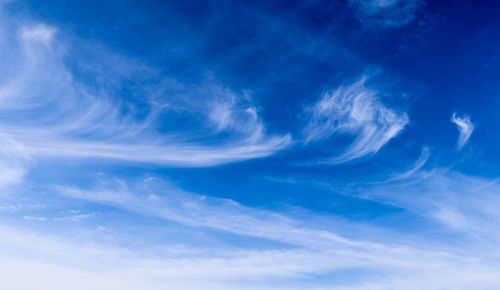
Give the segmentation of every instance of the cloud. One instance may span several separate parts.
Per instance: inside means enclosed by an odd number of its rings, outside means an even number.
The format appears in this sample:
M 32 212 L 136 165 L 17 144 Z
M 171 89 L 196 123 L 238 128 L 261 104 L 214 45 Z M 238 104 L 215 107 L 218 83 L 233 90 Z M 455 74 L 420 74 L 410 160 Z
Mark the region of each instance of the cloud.
M 21 144 L 4 135 L 0 135 L 0 144 L 4 145 L 0 149 L 0 189 L 5 189 L 18 184 L 22 183 L 24 177 L 27 171 L 31 157 L 29 151 Z
M 406 179 L 412 176 L 420 170 L 426 163 L 430 156 L 430 151 L 428 147 L 424 146 L 418 159 L 413 165 L 410 169 L 405 172 L 397 174 L 396 174 L 387 181 L 393 181 L 397 180 Z
M 156 289 L 166 285 L 179 285 L 178 289 L 206 289 L 208 284 L 217 289 L 231 289 L 235 287 L 246 289 L 303 289 L 306 284 L 309 289 L 382 289 L 394 288 L 415 289 L 437 289 L 463 287 L 493 287 L 500 284 L 494 257 L 481 248 L 464 248 L 460 245 L 448 244 L 441 246 L 429 236 L 429 242 L 415 241 L 418 247 L 408 242 L 401 233 L 373 228 L 372 233 L 380 241 L 374 242 L 357 226 L 348 227 L 344 236 L 334 222 L 327 217 L 308 213 L 296 217 L 289 213 L 281 213 L 247 207 L 227 199 L 207 197 L 184 191 L 174 185 L 148 178 L 136 184 L 119 181 L 87 189 L 55 185 L 54 190 L 64 197 L 104 205 L 139 215 L 172 222 L 202 234 L 195 237 L 182 236 L 182 231 L 176 230 L 175 237 L 182 240 L 182 245 L 164 244 L 156 239 L 140 246 L 128 242 L 129 235 L 114 235 L 112 244 L 98 236 L 106 235 L 105 231 L 81 224 L 74 225 L 63 235 L 37 233 L 36 228 L 27 231 L 0 225 L 0 246 L 6 250 L 0 256 L 0 267 L 10 274 L 6 285 L 35 281 L 52 289 L 63 289 L 81 279 L 84 286 L 90 277 L 98 289 L 106 289 L 116 276 L 124 283 L 122 289 L 133 289 L 138 285 L 147 285 L 149 289 Z M 242 238 L 253 237 L 263 240 L 253 241 L 254 248 L 224 242 L 228 234 Z M 311 276 L 334 276 L 350 274 L 335 282 L 310 279 Z M 54 279 L 55 283 L 46 278 L 61 274 L 72 279 Z M 31 269 L 21 275 L 15 274 L 19 269 Z M 166 225 L 156 223 L 158 233 Z M 279 242 L 272 247 L 265 240 Z M 195 245 L 189 244 L 193 237 L 197 240 Z M 47 219 L 43 222 L 56 223 L 56 220 Z M 213 234 L 217 239 L 206 238 Z M 134 240 L 142 240 L 140 234 Z M 383 191 L 388 195 L 396 192 Z M 112 226 L 112 221 L 108 220 L 107 225 Z
M 399 114 L 383 105 L 377 98 L 377 92 L 366 87 L 365 84 L 367 78 L 363 77 L 358 81 L 350 85 L 340 87 L 334 90 L 326 91 L 312 109 L 312 114 L 308 124 L 304 131 L 306 138 L 306 142 L 316 142 L 326 140 L 336 133 L 351 134 L 356 134 L 357 136 L 355 140 L 343 154 L 330 160 L 330 162 L 336 163 L 340 163 L 376 153 L 384 145 L 400 133 L 409 121 L 406 113 Z
M 350 0 L 349 3 L 354 10 L 357 17 L 364 25 L 369 26 L 376 25 L 384 27 L 397 27 L 405 25 L 414 20 L 416 11 L 425 3 L 421 0 Z
M 500 188 L 498 180 L 466 175 L 449 169 L 436 168 L 429 171 L 420 170 L 403 180 L 399 180 L 385 185 L 381 185 L 363 189 L 360 196 L 404 208 L 441 225 L 453 232 L 463 234 L 467 242 L 462 246 L 474 249 L 478 242 L 484 248 L 491 247 L 500 241 L 500 236 L 495 229 L 499 226 L 500 214 L 495 210 L 495 206 L 500 200 Z
M 96 87 L 83 82 L 74 73 L 78 66 L 69 68 L 67 58 L 77 63 L 78 49 L 63 41 L 64 36 L 58 35 L 56 28 L 41 24 L 33 26 L 22 26 L 16 31 L 4 31 L 3 45 L 12 65 L 0 69 L 6 79 L 0 84 L 0 111 L 3 117 L 0 121 L 0 134 L 12 142 L 3 142 L 4 147 L 14 143 L 21 145 L 7 147 L 15 155 L 29 155 L 33 157 L 85 157 L 115 159 L 124 161 L 143 162 L 185 167 L 202 167 L 268 156 L 287 147 L 291 141 L 290 135 L 267 135 L 265 125 L 252 101 L 250 92 L 237 93 L 223 86 L 211 77 L 206 83 L 187 84 L 177 81 L 160 82 L 159 94 L 152 94 L 146 89 L 137 91 L 145 96 L 139 101 L 126 101 L 114 95 L 115 90 L 104 87 Z M 121 66 L 132 70 L 133 65 L 126 66 L 127 58 L 120 57 Z M 149 73 L 154 76 L 154 70 L 150 68 Z M 183 118 L 190 122 L 177 122 Z M 168 76 L 156 76 L 169 80 Z M 94 74 L 107 74 L 101 71 Z M 99 68 L 114 66 L 110 64 Z M 117 58 L 109 58 L 111 62 Z M 141 72 L 148 69 L 142 67 Z M 127 77 L 122 74 L 118 78 Z M 116 80 L 110 84 L 121 82 Z
M 28 216 L 24 216 L 22 217 L 26 220 L 39 221 L 45 221 L 48 219 L 45 217 L 40 217 Z
M 462 117 L 458 117 L 457 118 L 456 113 L 453 113 L 451 120 L 457 127 L 459 131 L 459 138 L 457 143 L 457 147 L 460 151 L 463 147 L 468 141 L 474 129 L 474 125 L 471 123 L 470 119 L 466 114 Z
M 135 61 L 98 50 L 104 64 L 97 68 L 90 64 L 86 68 L 99 76 L 86 83 L 77 51 L 57 29 L 46 25 L 18 26 L 2 25 L 1 43 L 6 45 L 0 54 L 8 65 L 0 67 L 0 143 L 0 187 L 3 193 L 23 180 L 32 161 L 41 158 L 49 159 L 7 202 L 0 193 L 0 268 L 3 286 L 9 289 L 164 289 L 166 285 L 174 289 L 415 289 L 499 288 L 499 256 L 495 253 L 499 241 L 498 180 L 463 175 L 446 169 L 422 171 L 431 153 L 425 146 L 418 160 L 405 172 L 384 183 L 359 187 L 359 196 L 401 208 L 395 218 L 400 222 L 385 228 L 366 225 L 358 219 L 350 221 L 323 213 L 317 214 L 295 208 L 291 211 L 248 207 L 234 200 L 211 197 L 186 191 L 171 183 L 149 178 L 133 182 L 129 176 L 144 169 L 115 167 L 109 171 L 124 173 L 128 180 L 101 177 L 95 182 L 80 182 L 88 163 L 73 166 L 73 174 L 55 167 L 39 173 L 51 165 L 52 158 L 100 158 L 178 166 L 209 166 L 271 155 L 290 146 L 291 135 L 269 132 L 250 91 L 229 88 L 210 76 L 198 83 L 187 83 L 144 66 L 139 69 L 153 79 L 148 89 L 134 87 L 130 96 L 128 82 L 137 77 Z M 382 104 L 375 91 L 366 87 L 363 79 L 356 83 L 326 92 L 311 110 L 311 118 L 304 132 L 306 142 L 324 142 L 340 134 L 354 135 L 354 140 L 345 152 L 329 162 L 343 162 L 374 154 L 401 132 L 409 121 L 407 115 L 398 113 Z M 399 216 L 407 213 L 417 214 L 431 223 L 418 223 L 415 229 Z M 378 7 L 392 7 L 396 1 L 376 1 Z M 67 205 L 85 210 L 67 211 Z M 111 164 L 95 165 L 102 171 Z M 224 190 L 232 190 L 223 181 Z M 115 67 L 117 74 L 108 67 Z
M 34 27 L 23 27 L 20 34 L 21 38 L 26 41 L 37 41 L 42 43 L 46 45 L 49 45 L 53 40 L 54 35 L 56 31 L 55 30 L 54 28 L 43 24 L 40 24 Z

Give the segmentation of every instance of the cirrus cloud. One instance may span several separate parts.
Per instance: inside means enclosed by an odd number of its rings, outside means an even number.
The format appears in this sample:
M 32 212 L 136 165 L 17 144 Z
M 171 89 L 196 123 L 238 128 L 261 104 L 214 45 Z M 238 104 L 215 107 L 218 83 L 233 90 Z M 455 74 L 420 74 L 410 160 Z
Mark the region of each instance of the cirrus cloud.
M 469 116 L 465 115 L 462 117 L 458 117 L 454 112 L 451 119 L 451 120 L 457 127 L 459 131 L 459 137 L 457 143 L 457 147 L 460 151 L 463 147 L 468 141 L 474 129 L 474 126 L 470 120 Z
M 325 140 L 329 138 L 336 133 L 358 135 L 345 152 L 329 161 L 335 163 L 340 163 L 377 153 L 378 150 L 393 138 L 398 135 L 409 122 L 407 114 L 405 113 L 400 114 L 387 107 L 378 100 L 376 91 L 368 88 L 364 85 L 368 77 L 362 77 L 359 81 L 347 86 L 342 86 L 336 89 L 324 92 L 319 101 L 313 106 L 311 117 L 307 126 L 304 130 L 306 138 L 306 142 L 317 142 Z

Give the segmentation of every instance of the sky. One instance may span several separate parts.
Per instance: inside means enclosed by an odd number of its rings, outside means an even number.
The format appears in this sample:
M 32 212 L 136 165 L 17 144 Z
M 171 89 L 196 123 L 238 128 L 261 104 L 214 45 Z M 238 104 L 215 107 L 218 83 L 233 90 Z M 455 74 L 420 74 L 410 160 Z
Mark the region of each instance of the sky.
M 175 1 L 124 1 L 0 0 L 0 289 L 18 290 L 155 289 L 193 290 L 210 289 L 500 289 L 500 167 L 500 81 L 500 21 L 497 1 L 431 0 Z

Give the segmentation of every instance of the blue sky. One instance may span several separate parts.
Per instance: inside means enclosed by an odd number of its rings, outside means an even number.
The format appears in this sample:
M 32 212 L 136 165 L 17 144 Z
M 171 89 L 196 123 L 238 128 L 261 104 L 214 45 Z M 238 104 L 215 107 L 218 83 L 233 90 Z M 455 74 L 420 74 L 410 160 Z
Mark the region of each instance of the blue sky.
M 0 2 L 0 253 L 1 286 L 6 289 L 476 289 L 499 289 L 500 189 L 500 137 L 500 82 L 500 22 L 495 1 L 354 0 L 336 1 L 75 1 L 4 0 Z

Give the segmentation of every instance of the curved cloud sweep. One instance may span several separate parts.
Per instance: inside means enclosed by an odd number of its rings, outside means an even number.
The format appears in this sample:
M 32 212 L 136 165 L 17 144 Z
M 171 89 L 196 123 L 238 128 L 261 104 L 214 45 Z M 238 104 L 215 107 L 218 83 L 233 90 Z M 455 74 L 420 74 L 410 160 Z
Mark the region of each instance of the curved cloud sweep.
M 399 114 L 383 105 L 376 97 L 377 93 L 376 91 L 369 89 L 365 86 L 366 76 L 362 79 L 348 86 L 344 86 L 324 93 L 319 101 L 313 106 L 311 119 L 304 131 L 306 138 L 306 142 L 316 141 L 321 141 L 330 138 L 333 134 L 338 133 L 357 134 L 357 137 L 347 150 L 341 155 L 330 160 L 332 163 L 339 163 L 376 153 L 384 145 L 401 131 L 409 121 L 407 113 Z
M 10 146 L 8 151 L 19 155 L 65 157 L 63 156 L 106 158 L 128 161 L 151 162 L 177 166 L 209 166 L 229 162 L 267 156 L 287 146 L 291 139 L 289 135 L 267 136 L 264 124 L 248 93 L 236 93 L 214 81 L 198 84 L 183 84 L 171 80 L 157 90 L 156 95 L 139 89 L 142 98 L 139 102 L 127 100 L 101 88 L 93 88 L 79 81 L 67 64 L 68 58 L 65 52 L 69 49 L 60 39 L 56 29 L 45 25 L 36 25 L 2 32 L 2 44 L 7 49 L 1 53 L 9 57 L 11 65 L 0 70 L 5 77 L 0 86 L 0 133 L 4 140 L 3 145 L 20 144 L 19 146 Z M 123 57 L 119 62 L 123 67 Z M 159 76 L 162 80 L 169 77 Z
M 457 127 L 459 131 L 459 138 L 457 142 L 457 147 L 460 151 L 463 147 L 468 141 L 474 129 L 474 125 L 471 123 L 470 119 L 466 114 L 462 117 L 458 117 L 457 118 L 456 113 L 453 113 L 451 120 Z

